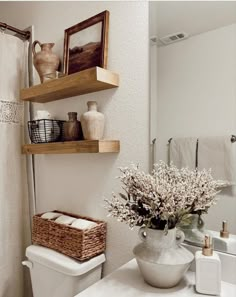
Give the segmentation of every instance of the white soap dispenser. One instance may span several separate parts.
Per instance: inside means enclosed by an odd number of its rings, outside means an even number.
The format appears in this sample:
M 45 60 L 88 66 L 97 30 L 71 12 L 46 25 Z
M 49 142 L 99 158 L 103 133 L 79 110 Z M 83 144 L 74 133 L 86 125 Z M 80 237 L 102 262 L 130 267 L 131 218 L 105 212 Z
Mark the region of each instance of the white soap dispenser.
M 221 289 L 221 262 L 219 257 L 217 253 L 213 251 L 211 243 L 211 238 L 207 235 L 205 235 L 204 244 L 202 251 L 197 251 L 195 255 L 196 267 L 196 291 L 199 293 L 213 295 L 220 295 Z

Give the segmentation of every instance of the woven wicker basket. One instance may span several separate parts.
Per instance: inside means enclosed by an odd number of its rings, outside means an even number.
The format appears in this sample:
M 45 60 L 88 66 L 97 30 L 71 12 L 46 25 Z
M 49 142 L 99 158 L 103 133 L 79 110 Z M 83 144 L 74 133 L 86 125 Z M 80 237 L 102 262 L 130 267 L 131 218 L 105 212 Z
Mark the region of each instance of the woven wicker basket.
M 105 222 L 88 217 L 80 216 L 74 214 L 58 211 L 54 211 L 62 214 L 67 215 L 78 218 L 89 220 L 97 223 L 97 226 L 93 227 L 89 229 L 81 230 L 70 226 L 57 223 L 55 221 L 41 218 L 42 214 L 38 214 L 33 217 L 32 240 L 34 244 L 38 244 L 55 250 L 78 260 L 83 261 L 91 258 L 104 252 L 106 243 L 106 224 Z

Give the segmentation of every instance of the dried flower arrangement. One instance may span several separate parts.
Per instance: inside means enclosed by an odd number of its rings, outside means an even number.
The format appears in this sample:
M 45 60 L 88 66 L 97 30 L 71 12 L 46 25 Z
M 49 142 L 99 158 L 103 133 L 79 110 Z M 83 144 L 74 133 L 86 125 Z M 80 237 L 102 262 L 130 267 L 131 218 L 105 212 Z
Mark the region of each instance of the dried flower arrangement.
M 125 193 L 119 193 L 119 196 L 113 193 L 113 197 L 111 200 L 105 199 L 106 203 L 106 207 L 110 215 L 117 218 L 119 221 L 128 223 L 131 228 L 135 226 L 146 226 L 150 228 L 164 230 L 173 228 L 185 220 L 187 221 L 191 213 L 196 213 L 200 214 L 207 211 L 211 205 L 215 204 L 219 186 L 218 181 L 213 180 L 210 170 L 205 170 L 199 171 L 186 168 L 179 169 L 171 163 L 169 167 L 165 162 L 161 161 L 154 165 L 154 169 L 151 175 L 139 170 L 138 166 L 119 168 L 122 174 L 119 178 L 123 185 L 123 189 Z

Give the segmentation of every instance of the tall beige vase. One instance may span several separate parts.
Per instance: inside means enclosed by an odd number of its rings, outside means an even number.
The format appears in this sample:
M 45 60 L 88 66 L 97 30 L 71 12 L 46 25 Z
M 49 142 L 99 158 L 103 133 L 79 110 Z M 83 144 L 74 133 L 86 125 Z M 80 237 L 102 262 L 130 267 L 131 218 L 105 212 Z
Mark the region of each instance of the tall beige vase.
M 39 75 L 41 83 L 45 82 L 47 79 L 45 76 L 48 74 L 55 73 L 58 69 L 60 63 L 60 59 L 59 58 L 56 54 L 52 52 L 52 49 L 54 45 L 54 43 L 41 43 L 37 40 L 35 41 L 34 41 L 32 45 L 33 59 L 33 63 Z M 38 43 L 39 47 L 40 45 L 41 51 L 36 52 L 35 48 Z
M 104 124 L 105 120 L 103 114 L 97 111 L 97 102 L 95 101 L 87 101 L 88 111 L 84 113 L 81 117 L 81 121 L 82 129 L 85 141 L 86 140 L 98 140 L 102 139 L 104 130 Z

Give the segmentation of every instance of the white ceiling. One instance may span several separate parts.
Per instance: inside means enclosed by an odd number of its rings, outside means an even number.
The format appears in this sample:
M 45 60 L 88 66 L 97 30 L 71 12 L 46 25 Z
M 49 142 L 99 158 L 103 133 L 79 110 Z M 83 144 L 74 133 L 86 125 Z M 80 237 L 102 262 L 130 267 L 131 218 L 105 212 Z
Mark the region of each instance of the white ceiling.
M 236 23 L 236 1 L 158 1 L 154 2 L 150 2 L 150 36 L 156 36 L 159 38 L 174 33 L 184 31 L 190 35 L 194 35 L 221 27 Z

